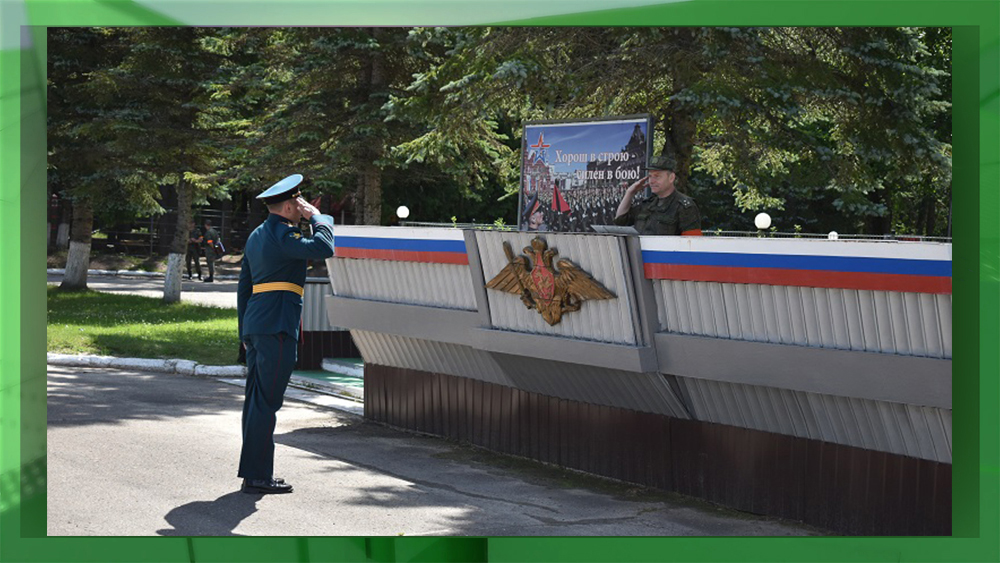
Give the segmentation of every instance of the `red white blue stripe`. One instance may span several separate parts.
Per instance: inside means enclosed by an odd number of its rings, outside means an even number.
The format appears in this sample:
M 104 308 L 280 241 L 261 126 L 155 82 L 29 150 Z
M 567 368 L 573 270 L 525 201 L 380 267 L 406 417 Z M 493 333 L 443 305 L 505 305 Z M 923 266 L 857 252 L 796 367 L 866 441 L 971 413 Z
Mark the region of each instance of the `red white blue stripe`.
M 468 259 L 463 232 L 457 229 L 440 229 L 388 228 L 353 226 L 341 226 L 335 228 L 335 257 L 348 258 L 467 265 Z
M 951 244 L 938 243 L 870 242 L 813 240 L 805 239 L 708 239 L 693 241 L 688 238 L 642 237 L 641 244 L 646 279 L 657 279 L 871 290 L 947 294 L 952 292 Z

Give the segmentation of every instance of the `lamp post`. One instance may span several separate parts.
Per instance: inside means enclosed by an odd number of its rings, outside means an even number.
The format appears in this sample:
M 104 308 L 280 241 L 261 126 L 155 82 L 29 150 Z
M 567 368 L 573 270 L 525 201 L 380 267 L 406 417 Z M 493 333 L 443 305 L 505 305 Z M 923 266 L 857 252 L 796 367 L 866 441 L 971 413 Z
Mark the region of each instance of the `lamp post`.
M 763 237 L 763 231 L 769 228 L 771 224 L 771 220 L 770 216 L 766 213 L 762 212 L 757 215 L 754 220 L 754 224 L 758 230 L 758 238 Z

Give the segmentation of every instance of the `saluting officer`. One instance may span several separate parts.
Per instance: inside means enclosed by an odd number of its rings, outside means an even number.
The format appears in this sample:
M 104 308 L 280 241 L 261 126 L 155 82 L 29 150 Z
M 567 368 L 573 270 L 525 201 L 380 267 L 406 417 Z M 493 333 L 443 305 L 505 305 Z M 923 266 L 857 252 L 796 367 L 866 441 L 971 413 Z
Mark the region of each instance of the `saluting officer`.
M 668 156 L 653 156 L 645 168 L 650 173 L 628 187 L 618 207 L 614 223 L 621 226 L 633 225 L 640 235 L 701 235 L 701 216 L 697 206 L 693 199 L 675 189 L 674 182 L 676 177 L 673 162 Z M 653 194 L 632 206 L 633 197 L 640 190 L 649 185 Z
M 333 218 L 322 214 L 300 196 L 298 187 L 303 175 L 294 174 L 275 184 L 258 196 L 267 206 L 270 213 L 266 220 L 253 231 L 246 242 L 238 286 L 238 310 L 239 334 L 246 347 L 247 377 L 242 420 L 243 440 L 238 476 L 243 478 L 242 492 L 263 494 L 292 492 L 292 486 L 273 475 L 274 449 L 273 435 L 277 410 L 282 406 L 283 396 L 295 363 L 308 259 L 326 259 L 334 254 Z M 304 236 L 297 225 L 303 217 L 312 224 L 312 236 Z

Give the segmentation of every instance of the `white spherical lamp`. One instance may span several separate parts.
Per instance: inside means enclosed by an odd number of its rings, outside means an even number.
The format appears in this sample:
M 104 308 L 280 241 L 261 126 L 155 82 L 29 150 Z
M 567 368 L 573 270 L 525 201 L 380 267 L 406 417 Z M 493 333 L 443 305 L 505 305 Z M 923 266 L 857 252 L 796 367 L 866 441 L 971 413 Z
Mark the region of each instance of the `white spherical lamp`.
M 763 230 L 769 228 L 771 224 L 771 220 L 770 216 L 766 213 L 761 213 L 757 214 L 754 220 L 754 223 L 757 229 Z
M 838 240 L 838 233 L 835 231 L 831 231 L 828 235 L 828 240 Z
M 404 206 L 399 206 L 396 211 L 397 217 L 401 219 L 406 219 L 409 215 L 409 211 L 408 207 Z

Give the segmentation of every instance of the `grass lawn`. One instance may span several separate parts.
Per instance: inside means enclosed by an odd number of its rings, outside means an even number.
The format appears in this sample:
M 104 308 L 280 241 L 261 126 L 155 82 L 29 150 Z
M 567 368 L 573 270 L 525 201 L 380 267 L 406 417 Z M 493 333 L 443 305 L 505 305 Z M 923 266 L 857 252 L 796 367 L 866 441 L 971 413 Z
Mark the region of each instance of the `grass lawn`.
M 164 304 L 161 299 L 129 295 L 118 295 L 92 291 L 64 292 L 49 286 L 47 293 L 47 351 L 74 354 L 90 354 L 140 358 L 185 359 L 208 365 L 231 365 L 236 363 L 239 346 L 237 313 L 235 309 L 210 307 L 185 303 Z

